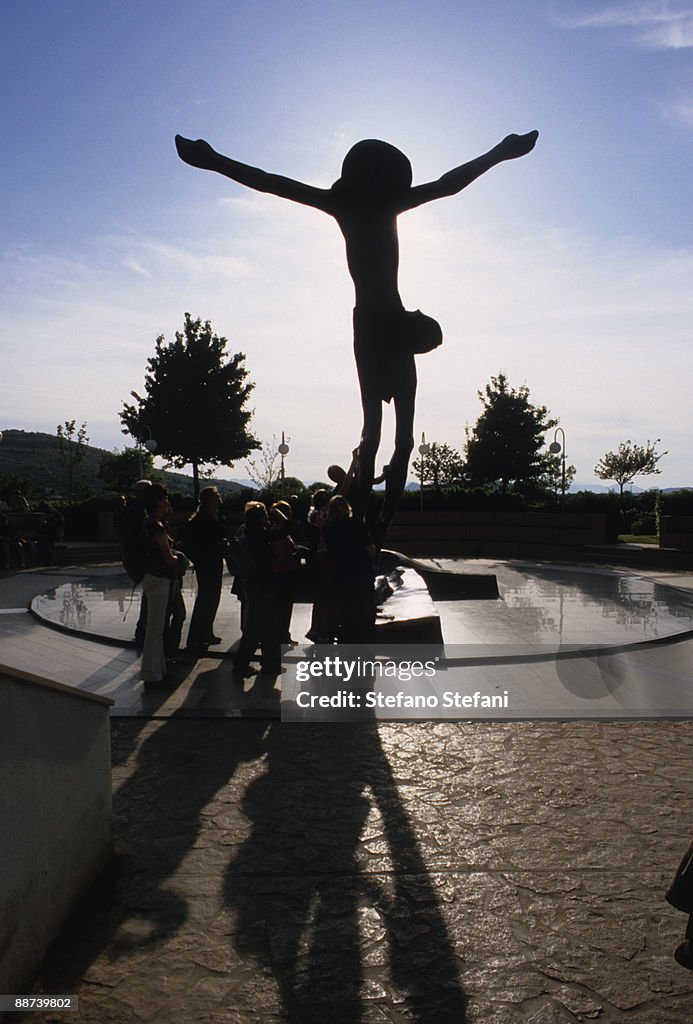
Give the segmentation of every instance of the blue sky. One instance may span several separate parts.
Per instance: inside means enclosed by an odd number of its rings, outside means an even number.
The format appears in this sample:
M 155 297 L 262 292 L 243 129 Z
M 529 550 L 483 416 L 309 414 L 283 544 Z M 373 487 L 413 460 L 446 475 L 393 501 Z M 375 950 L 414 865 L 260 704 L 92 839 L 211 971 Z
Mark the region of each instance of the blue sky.
M 0 428 L 53 431 L 65 418 L 87 421 L 91 442 L 108 449 L 124 445 L 117 413 L 132 389 L 141 389 L 145 365 L 159 333 L 172 338 L 187 311 L 210 321 L 246 359 L 254 389 L 254 431 L 264 441 L 284 431 L 291 439 L 286 471 L 305 479 L 322 478 L 328 462 L 346 460 L 360 433 L 360 412 L 350 336 L 353 295 L 339 231 L 327 217 L 183 165 L 175 155 L 174 134 L 206 138 L 220 151 L 251 164 L 327 187 L 338 176 L 344 152 L 361 137 L 385 138 L 406 152 L 421 183 L 489 149 L 507 133 L 540 129 L 536 151 L 520 161 L 498 166 L 459 195 L 405 214 L 400 220 L 402 297 L 407 308 L 420 308 L 442 322 L 445 345 L 420 359 L 416 433 L 462 449 L 465 429 L 482 411 L 476 392 L 500 369 L 560 419 L 579 481 L 590 482 L 596 460 L 623 440 L 662 439 L 661 486 L 693 485 L 691 380 L 693 364 L 693 3 L 519 0 L 388 2 L 177 0 L 6 0 L 0 10 L 3 147 L 2 164 Z M 385 420 L 382 462 L 390 455 L 391 420 Z M 246 476 L 242 463 L 228 475 Z

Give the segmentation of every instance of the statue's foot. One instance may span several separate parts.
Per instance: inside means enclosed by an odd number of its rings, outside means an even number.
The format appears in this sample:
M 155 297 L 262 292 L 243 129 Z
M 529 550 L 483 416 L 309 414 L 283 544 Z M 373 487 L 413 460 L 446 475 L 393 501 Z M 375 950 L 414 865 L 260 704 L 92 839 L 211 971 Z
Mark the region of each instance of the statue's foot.
M 175 141 L 178 154 L 183 161 L 192 166 L 203 169 L 212 169 L 216 153 L 206 141 L 202 140 L 190 140 L 176 134 Z

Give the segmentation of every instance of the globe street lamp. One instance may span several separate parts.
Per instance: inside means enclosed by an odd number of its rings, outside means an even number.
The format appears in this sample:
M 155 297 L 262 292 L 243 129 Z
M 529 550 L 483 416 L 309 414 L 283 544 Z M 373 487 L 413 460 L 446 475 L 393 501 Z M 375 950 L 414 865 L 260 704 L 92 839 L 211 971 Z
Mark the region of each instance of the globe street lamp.
M 285 439 L 285 434 L 282 430 L 282 440 L 277 449 L 281 459 L 280 472 L 280 477 L 281 483 L 280 488 L 280 492 L 283 498 L 285 486 L 285 469 L 284 462 L 285 456 L 289 454 L 290 449 Z
M 138 434 L 137 439 L 138 445 L 140 478 L 143 478 L 144 472 L 142 454 L 142 448 L 146 449 L 150 454 L 154 454 L 157 450 L 158 444 L 153 438 L 151 428 L 147 425 L 142 423 L 138 423 Z M 146 431 L 148 436 L 143 440 L 142 435 L 142 431 Z
M 418 451 L 420 455 L 420 511 L 423 512 L 424 475 L 424 458 L 430 453 L 431 447 L 425 440 L 425 433 L 422 431 L 421 439 L 421 443 L 418 448 Z
M 564 429 L 558 426 L 554 434 L 554 440 L 549 446 L 549 451 L 553 454 L 557 454 L 561 453 L 562 474 L 561 485 L 561 491 L 562 495 L 561 502 L 561 511 L 565 512 L 566 473 L 566 441 Z M 562 443 L 556 440 L 557 434 L 560 432 L 562 436 Z

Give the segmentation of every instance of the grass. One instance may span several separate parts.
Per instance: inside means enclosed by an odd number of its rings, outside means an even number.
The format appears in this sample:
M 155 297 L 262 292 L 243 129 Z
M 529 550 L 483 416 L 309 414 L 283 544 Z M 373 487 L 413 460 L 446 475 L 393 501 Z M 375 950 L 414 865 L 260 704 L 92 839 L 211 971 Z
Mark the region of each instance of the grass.
M 659 544 L 659 539 L 657 535 L 641 535 L 619 534 L 617 538 L 619 542 L 626 543 L 633 543 L 646 544 L 658 546 Z

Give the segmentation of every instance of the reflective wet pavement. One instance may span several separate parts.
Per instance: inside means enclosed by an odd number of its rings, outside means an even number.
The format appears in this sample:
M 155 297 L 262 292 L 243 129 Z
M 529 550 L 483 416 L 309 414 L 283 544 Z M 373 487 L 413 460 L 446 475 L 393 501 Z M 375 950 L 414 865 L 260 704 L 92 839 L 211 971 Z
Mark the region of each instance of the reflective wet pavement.
M 636 575 L 606 569 L 538 562 L 502 562 L 487 560 L 436 562 L 447 570 L 495 573 L 500 596 L 497 600 L 441 601 L 455 625 L 448 621 L 444 634 L 447 645 L 467 644 L 492 648 L 491 652 L 477 651 L 478 657 L 494 652 L 502 645 L 513 645 L 518 654 L 570 647 L 585 648 L 622 645 L 667 637 L 693 630 L 693 599 L 690 594 Z M 140 590 L 132 587 L 123 573 L 114 573 L 66 582 L 34 598 L 31 608 L 39 617 L 52 625 L 97 637 L 124 642 L 131 641 L 139 612 Z M 230 592 L 230 579 L 226 577 L 215 629 L 231 645 L 238 637 L 238 601 Z M 183 584 L 183 593 L 189 613 L 195 598 L 194 576 L 188 575 Z
M 469 560 L 430 562 L 441 568 L 497 575 L 499 599 L 436 602 L 446 643 L 445 658 L 436 664 L 436 677 L 430 685 L 397 679 L 398 705 L 375 707 L 375 718 L 493 719 L 552 718 L 683 718 L 693 714 L 693 674 L 685 638 L 693 627 L 693 601 L 690 588 L 676 586 L 676 573 L 662 580 L 606 569 L 572 565 Z M 31 671 L 34 662 L 47 677 L 71 682 L 113 699 L 115 715 L 214 717 L 258 716 L 273 719 L 294 705 L 307 687 L 298 672 L 315 651 L 305 642 L 284 654 L 284 672 L 277 679 L 258 676 L 242 681 L 233 676 L 229 659 L 222 658 L 240 638 L 239 607 L 226 580 L 216 630 L 225 641 L 205 658 L 173 667 L 171 680 L 162 688 L 145 690 L 141 681 L 136 653 L 130 644 L 138 611 L 139 596 L 118 568 L 93 569 L 56 577 L 36 575 L 32 606 L 40 618 L 0 617 L 4 663 Z M 308 627 L 310 607 L 299 603 L 295 608 L 291 634 L 302 639 Z M 404 708 L 403 703 L 414 690 L 425 694 L 426 707 Z M 187 579 L 184 594 L 189 613 L 194 599 L 194 580 Z M 99 637 L 110 639 L 106 660 Z

